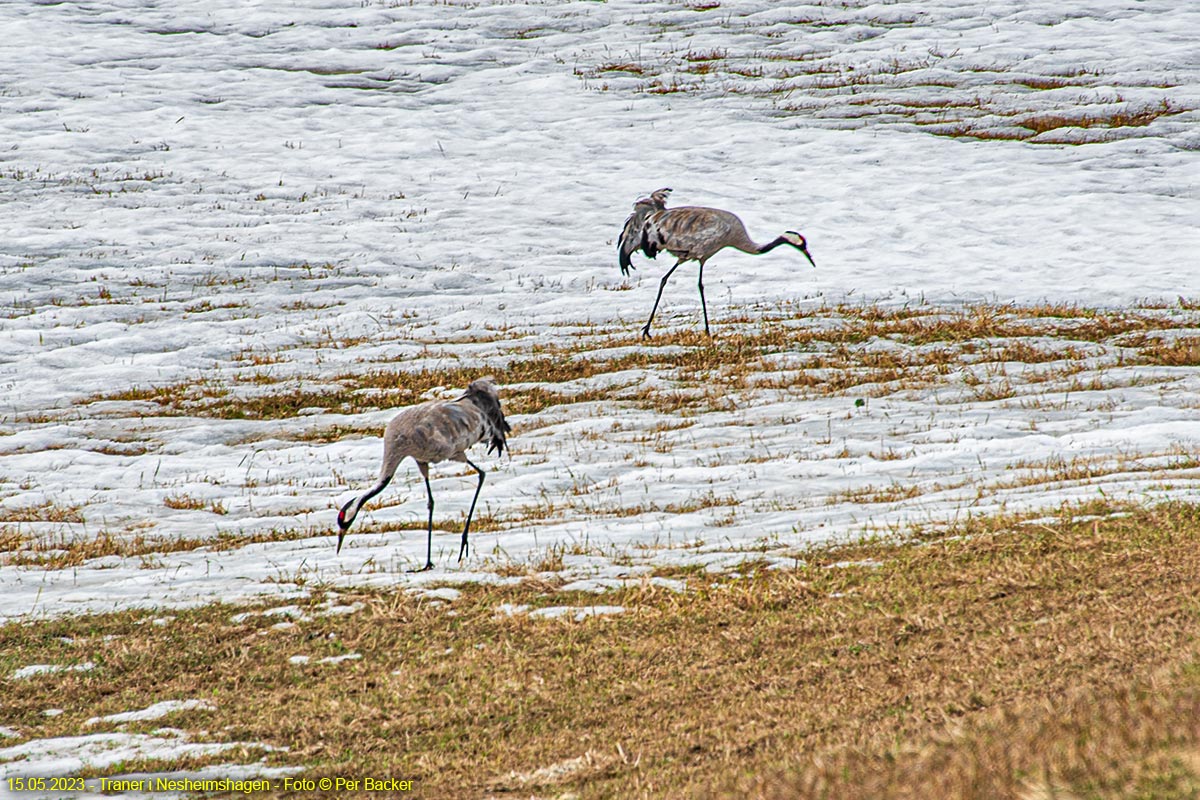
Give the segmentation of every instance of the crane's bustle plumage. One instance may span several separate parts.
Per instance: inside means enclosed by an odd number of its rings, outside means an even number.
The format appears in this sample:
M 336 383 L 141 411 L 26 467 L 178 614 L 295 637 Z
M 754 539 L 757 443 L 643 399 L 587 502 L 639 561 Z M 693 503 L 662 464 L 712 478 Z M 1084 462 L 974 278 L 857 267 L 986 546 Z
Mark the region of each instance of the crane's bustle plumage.
M 636 250 L 641 250 L 653 259 L 657 254 L 657 250 L 648 249 L 644 237 L 644 229 L 647 218 L 657 211 L 664 210 L 667 199 L 672 190 L 668 188 L 660 188 L 649 195 L 636 201 L 633 213 L 627 218 L 618 242 L 619 265 L 623 275 L 627 275 L 633 267 L 630 257 Z

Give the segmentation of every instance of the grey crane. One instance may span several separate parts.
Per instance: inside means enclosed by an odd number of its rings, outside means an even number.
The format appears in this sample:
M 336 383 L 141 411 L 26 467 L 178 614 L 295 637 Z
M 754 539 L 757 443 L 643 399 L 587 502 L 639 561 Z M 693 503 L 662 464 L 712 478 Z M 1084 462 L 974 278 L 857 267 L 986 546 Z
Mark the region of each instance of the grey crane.
M 428 500 L 427 564 L 420 571 L 432 569 L 431 555 L 434 502 L 429 480 L 429 465 L 447 460 L 465 462 L 479 474 L 478 483 L 462 534 L 459 562 L 467 550 L 469 529 L 475 507 L 486 473 L 466 457 L 466 450 L 477 443 L 488 439 L 490 452 L 502 453 L 506 447 L 506 436 L 512 429 L 503 416 L 496 384 L 491 378 L 481 378 L 472 382 L 461 396 L 453 400 L 433 400 L 407 408 L 392 419 L 385 429 L 383 460 L 378 480 L 366 493 L 349 501 L 340 509 L 337 519 L 339 530 L 337 548 L 339 553 L 346 533 L 363 505 L 388 485 L 402 460 L 410 456 L 415 460 L 424 479 Z
M 662 188 L 635 202 L 633 213 L 627 218 L 618 243 L 619 266 L 625 276 L 633 267 L 630 256 L 639 249 L 651 259 L 664 249 L 679 259 L 662 278 L 652 313 L 642 330 L 643 338 L 650 338 L 650 327 L 668 279 L 681 264 L 694 259 L 700 264 L 698 285 L 703 309 L 706 334 L 711 335 L 704 293 L 703 270 L 706 262 L 719 250 L 729 246 L 753 255 L 765 253 L 783 244 L 788 244 L 800 250 L 815 267 L 804 237 L 795 231 L 786 231 L 768 244 L 758 244 L 750 238 L 743 223 L 735 214 L 721 209 L 691 206 L 666 209 L 666 200 L 672 189 Z

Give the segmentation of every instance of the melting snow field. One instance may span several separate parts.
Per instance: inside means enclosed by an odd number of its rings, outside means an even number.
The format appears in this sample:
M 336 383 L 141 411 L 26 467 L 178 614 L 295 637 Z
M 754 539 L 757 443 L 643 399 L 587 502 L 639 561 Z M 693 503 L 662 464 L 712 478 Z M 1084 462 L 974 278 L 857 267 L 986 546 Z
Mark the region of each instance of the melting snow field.
M 730 572 L 747 558 L 790 567 L 809 542 L 1105 497 L 1143 501 L 1198 496 L 1199 376 L 1193 351 L 1200 238 L 1200 7 L 1175 0 L 1056 2 L 713 2 L 403 3 L 351 0 L 262 3 L 99 1 L 0 3 L 0 620 L 305 594 L 306 583 L 421 588 L 430 583 L 514 580 L 512 564 L 555 575 L 568 589 L 605 592 L 677 564 Z M 704 383 L 651 363 L 555 384 L 533 380 L 505 387 L 514 399 L 553 389 L 560 400 L 511 411 L 511 456 L 477 458 L 488 474 L 470 557 L 453 559 L 474 476 L 458 464 L 433 468 L 438 515 L 433 572 L 407 574 L 424 559 L 424 491 L 411 461 L 363 515 L 339 556 L 331 535 L 337 507 L 373 482 L 390 408 L 357 381 L 377 370 L 491 372 L 543 352 L 566 361 L 646 353 L 637 336 L 669 257 L 619 276 L 614 241 L 635 198 L 667 185 L 673 202 L 733 209 L 760 241 L 792 228 L 807 235 L 817 270 L 784 248 L 760 257 L 721 252 L 706 272 L 715 337 L 762 329 L 855 330 L 878 311 L 953 318 L 989 303 L 1010 321 L 1055 316 L 1021 310 L 1043 304 L 1072 319 L 1003 358 L 971 359 L 1006 342 L 972 345 L 919 381 L 894 375 L 813 392 L 787 376 L 841 376 L 851 368 L 810 359 L 836 350 L 829 339 L 777 350 L 760 378 L 699 407 L 655 400 L 704 391 Z M 257 745 L 193 742 L 179 730 L 20 742 L 0 749 L 0 775 L 65 774 L 142 758 L 172 760 Z M 692 265 L 666 288 L 657 336 L 699 329 Z M 934 358 L 937 352 L 881 334 L 850 343 L 856 357 Z M 98 725 L 187 713 L 205 701 L 167 701 L 95 721 Z M 569 620 L 623 612 L 622 607 L 546 607 L 529 615 Z M 1140 325 L 1077 341 L 1091 313 Z M 192 777 L 283 774 L 249 763 L 211 767 Z M 306 399 L 266 414 L 237 411 L 273 394 Z M 39 680 L 82 665 L 25 665 L 10 680 Z M 1177 347 L 1183 358 L 1142 359 L 1147 342 Z M 458 596 L 445 586 L 424 590 L 438 603 Z M 451 397 L 462 385 L 449 383 L 422 396 Z
M 360 391 L 353 404 L 313 404 L 263 416 L 216 413 L 217 404 L 287 392 L 342 392 L 373 370 L 495 369 L 549 347 L 631 353 L 669 257 L 620 277 L 614 240 L 634 198 L 669 185 L 673 202 L 736 210 L 759 241 L 791 228 L 806 234 L 818 269 L 784 248 L 760 257 L 724 251 L 708 265 L 707 293 L 717 339 L 763 320 L 818 329 L 857 324 L 847 308 L 959 313 L 973 304 L 1048 304 L 1150 315 L 1185 340 L 1200 324 L 1192 304 L 1200 262 L 1200 8 L 1173 0 L 1100 0 L 1081 12 L 1053 2 L 594 3 L 178 2 L 103 0 L 86 4 L 16 3 L 0 5 L 0 386 L 0 542 L 0 620 L 304 593 L 303 582 L 381 586 L 507 580 L 503 566 L 556 560 L 561 577 L 603 589 L 677 563 L 730 571 L 748 557 L 789 566 L 810 542 L 1107 496 L 1139 500 L 1197 496 L 1200 372 L 1186 364 L 1143 365 L 1127 357 L 1136 340 L 1093 339 L 1048 361 L 1062 376 L 956 366 L 934 381 L 811 394 L 777 384 L 686 415 L 622 399 L 640 389 L 691 391 L 665 369 L 633 368 L 552 388 L 584 398 L 513 414 L 512 456 L 476 460 L 489 472 L 479 507 L 498 522 L 473 533 L 473 553 L 459 565 L 454 558 L 474 476 L 456 463 L 433 468 L 438 513 L 433 572 L 406 574 L 424 558 L 424 491 L 411 461 L 357 522 L 339 556 L 332 535 L 336 508 L 373 482 L 381 449 L 378 432 L 394 412 Z M 691 264 L 668 285 L 655 330 L 660 337 L 700 326 Z M 141 541 L 137 557 L 103 552 L 55 563 L 82 542 Z M 780 370 L 805 368 L 804 351 L 778 352 Z M 894 343 L 879 336 L 854 347 L 883 352 Z M 459 384 L 425 393 L 453 397 Z

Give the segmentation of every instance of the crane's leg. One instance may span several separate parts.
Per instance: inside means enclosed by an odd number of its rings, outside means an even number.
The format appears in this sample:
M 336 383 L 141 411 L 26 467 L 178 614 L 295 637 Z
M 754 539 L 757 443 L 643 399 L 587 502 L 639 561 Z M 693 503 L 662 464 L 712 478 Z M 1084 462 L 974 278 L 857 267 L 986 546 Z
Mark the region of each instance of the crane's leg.
M 701 299 L 706 335 L 711 336 L 704 292 L 703 277 L 704 260 L 699 260 L 699 273 L 698 286 Z
M 668 280 L 673 273 L 685 260 L 680 258 L 676 263 L 663 277 L 660 282 L 660 286 L 658 292 L 655 303 L 650 316 L 642 331 L 643 338 L 650 338 L 650 327 L 652 323 L 664 289 Z
M 431 558 L 432 528 L 434 504 L 429 478 L 429 467 L 427 463 L 423 462 L 418 462 L 418 467 L 424 479 L 425 485 L 427 492 L 428 504 L 427 561 L 425 566 L 418 570 L 409 570 L 412 572 L 420 572 L 429 570 L 433 568 L 433 563 Z
M 485 479 L 486 473 L 472 462 L 464 457 L 465 462 L 477 471 L 479 478 L 476 491 L 472 501 L 462 536 L 459 557 L 460 563 L 463 557 L 468 550 L 468 535 L 469 529 L 476 503 Z

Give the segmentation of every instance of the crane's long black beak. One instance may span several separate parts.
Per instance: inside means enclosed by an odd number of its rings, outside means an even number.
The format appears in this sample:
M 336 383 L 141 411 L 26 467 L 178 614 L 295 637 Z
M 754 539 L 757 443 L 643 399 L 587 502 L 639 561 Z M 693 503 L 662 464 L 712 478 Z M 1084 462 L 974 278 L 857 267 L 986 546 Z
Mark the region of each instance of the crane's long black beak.
M 339 553 L 346 533 L 350 526 L 345 521 L 345 513 L 350 504 L 349 502 L 338 511 L 337 523 L 339 530 L 338 535 L 336 552 Z
M 806 247 L 802 248 L 801 247 L 801 251 L 806 257 L 810 262 L 815 269 L 815 262 L 809 253 Z

